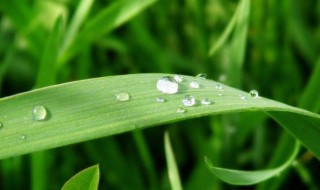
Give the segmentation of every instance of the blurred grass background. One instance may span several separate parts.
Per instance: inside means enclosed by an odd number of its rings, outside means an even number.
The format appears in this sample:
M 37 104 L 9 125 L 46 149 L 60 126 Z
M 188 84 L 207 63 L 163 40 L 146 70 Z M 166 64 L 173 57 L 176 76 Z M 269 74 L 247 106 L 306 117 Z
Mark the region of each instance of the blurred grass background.
M 221 47 L 214 55 L 208 55 L 211 46 L 216 43 L 236 11 L 239 1 L 231 0 L 160 0 L 156 1 L 140 0 L 106 0 L 94 1 L 64 0 L 0 0 L 0 96 L 4 97 L 42 86 L 96 77 L 137 73 L 178 73 L 190 75 L 205 73 L 211 78 L 244 90 L 256 89 L 263 96 L 319 113 L 319 100 L 315 100 L 308 104 L 302 98 L 310 78 L 320 78 L 320 24 L 320 1 L 260 0 L 248 1 L 242 12 L 237 15 L 239 22 Z M 248 189 L 247 187 L 237 187 L 228 185 L 220 181 L 208 171 L 204 162 L 204 156 L 208 156 L 215 164 L 224 167 L 255 170 L 275 166 L 287 158 L 293 139 L 274 122 L 261 113 L 241 113 L 195 119 L 78 144 L 0 161 L 0 189 L 59 189 L 73 174 L 98 162 L 101 170 L 100 189 L 170 189 L 166 168 L 163 143 L 164 130 L 169 130 L 172 144 L 184 189 Z M 320 189 L 320 164 L 307 150 L 302 149 L 296 166 L 275 178 L 250 189 Z M 54 24 L 60 15 L 62 38 L 53 38 L 57 43 L 49 43 Z M 320 93 L 314 90 L 310 93 Z

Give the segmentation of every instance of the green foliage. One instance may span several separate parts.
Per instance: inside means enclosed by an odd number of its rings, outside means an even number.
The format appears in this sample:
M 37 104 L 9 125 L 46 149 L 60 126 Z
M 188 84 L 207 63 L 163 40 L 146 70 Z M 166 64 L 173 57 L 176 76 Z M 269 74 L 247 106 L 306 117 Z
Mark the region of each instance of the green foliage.
M 85 169 L 81 171 L 75 175 L 69 180 L 66 182 L 62 188 L 62 190 L 96 190 L 98 189 L 99 175 L 99 169 L 97 165 L 90 167 Z
M 178 184 L 185 189 L 239 189 L 219 180 L 215 175 L 227 182 L 235 184 L 250 184 L 258 182 L 252 189 L 265 190 L 288 189 L 319 189 L 319 133 L 319 118 L 320 100 L 318 87 L 320 82 L 319 41 L 320 21 L 319 2 L 314 0 L 307 2 L 268 0 L 211 1 L 145 0 L 104 0 L 100 1 L 86 0 L 33 0 L 29 1 L 11 0 L 0 0 L 0 158 L 0 189 L 60 189 L 66 181 L 78 171 L 90 165 L 99 164 L 101 175 L 99 189 L 169 189 L 171 184 Z M 178 94 L 165 96 L 167 102 L 160 104 L 154 100 L 161 95 L 154 87 L 158 77 L 179 73 L 186 78 Z M 185 94 L 195 95 L 198 105 L 189 108 L 185 114 L 176 114 L 176 108 L 182 106 L 181 100 Z M 32 108 L 37 105 L 44 105 L 48 114 L 45 121 L 33 121 Z M 173 147 L 169 157 L 162 142 L 164 131 L 169 131 Z M 116 102 L 115 94 L 120 92 L 130 92 L 131 99 L 126 102 Z M 251 89 L 257 89 L 260 95 L 267 98 L 251 99 L 246 91 Z M 189 89 L 187 83 L 197 79 L 203 88 Z M 208 106 L 199 105 L 203 97 L 210 97 L 215 103 Z M 189 77 L 205 72 L 213 81 Z M 219 96 L 214 81 L 224 84 L 223 96 Z M 240 93 L 247 96 L 246 104 L 238 98 Z M 169 177 L 167 171 L 175 171 L 175 179 Z M 282 175 L 273 176 L 280 167 Z M 304 146 L 293 146 L 297 140 Z M 254 173 L 253 181 L 246 181 Z M 171 73 L 167 74 L 144 74 L 140 73 Z M 204 159 L 205 156 L 209 165 L 209 170 Z M 91 177 L 83 177 L 90 181 Z M 259 180 L 270 178 L 263 182 Z

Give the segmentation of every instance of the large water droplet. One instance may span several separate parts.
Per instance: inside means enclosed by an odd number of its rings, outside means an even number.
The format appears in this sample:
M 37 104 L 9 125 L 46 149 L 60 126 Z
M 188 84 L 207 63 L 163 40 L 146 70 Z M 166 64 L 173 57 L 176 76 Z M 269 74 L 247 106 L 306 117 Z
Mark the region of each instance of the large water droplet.
M 157 89 L 161 92 L 165 94 L 174 94 L 178 92 L 178 85 L 177 81 L 173 78 L 169 76 L 165 76 L 165 77 L 160 78 L 157 83 Z
M 119 101 L 126 101 L 130 100 L 130 95 L 129 94 L 125 92 L 122 92 L 115 95 L 116 96 L 116 100 Z
M 161 97 L 157 97 L 156 101 L 159 103 L 163 103 L 166 102 L 166 99 L 165 99 Z
M 22 140 L 25 140 L 27 138 L 26 135 L 22 134 L 18 137 Z
M 179 83 L 183 81 L 183 77 L 180 75 L 175 75 L 174 78 L 178 83 L 179 81 Z
M 45 107 L 43 106 L 35 106 L 32 111 L 32 115 L 34 120 L 38 121 L 45 120 L 47 115 L 47 111 Z
M 177 113 L 186 113 L 188 111 L 184 108 L 181 107 L 177 109 Z
M 184 105 L 189 107 L 195 105 L 196 102 L 194 97 L 190 95 L 186 95 L 183 99 L 183 103 Z
M 207 75 L 203 73 L 199 73 L 201 74 L 196 75 L 196 77 L 203 79 L 207 79 Z
M 249 93 L 251 97 L 255 98 L 259 97 L 259 95 L 258 91 L 254 90 L 251 90 Z
M 204 105 L 209 105 L 213 102 L 208 98 L 204 98 L 201 100 L 201 104 Z
M 194 81 L 190 82 L 189 86 L 192 88 L 198 89 L 200 86 L 198 82 Z

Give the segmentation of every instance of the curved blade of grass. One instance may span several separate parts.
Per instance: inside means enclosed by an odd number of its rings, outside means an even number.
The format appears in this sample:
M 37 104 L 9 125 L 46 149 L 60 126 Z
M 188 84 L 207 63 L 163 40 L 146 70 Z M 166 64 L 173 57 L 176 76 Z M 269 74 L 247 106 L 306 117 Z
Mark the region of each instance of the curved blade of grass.
M 98 165 L 94 165 L 96 166 L 92 166 L 81 171 L 74 176 L 66 182 L 62 188 L 62 190 L 96 190 L 98 189 L 99 175 L 99 169 Z
M 231 184 L 236 185 L 251 185 L 256 184 L 269 179 L 275 176 L 280 174 L 282 172 L 288 167 L 289 167 L 296 157 L 299 151 L 300 144 L 299 146 L 299 144 L 296 140 L 295 144 L 294 149 L 288 160 L 280 166 L 276 168 L 264 170 L 250 171 L 235 170 L 216 167 L 214 167 L 210 160 L 207 158 L 205 158 L 206 163 L 211 172 L 219 178 L 224 181 Z
M 169 180 L 171 185 L 171 189 L 174 190 L 182 190 L 182 186 L 180 180 L 179 173 L 175 159 L 173 151 L 171 145 L 170 138 L 168 132 L 166 132 L 164 136 L 164 142 L 165 152 L 167 163 Z
M 298 139 L 320 159 L 320 145 L 319 141 L 320 131 L 320 116 L 310 112 L 261 97 L 253 98 L 246 92 L 226 86 L 221 90 L 216 88 L 217 83 L 213 81 L 184 75 L 184 81 L 179 84 L 179 93 L 172 95 L 162 95 L 156 88 L 157 79 L 169 74 L 136 74 L 132 75 L 112 76 L 74 82 L 39 89 L 5 98 L 0 99 L 0 121 L 3 127 L 0 131 L 0 158 L 8 157 L 61 146 L 115 134 L 176 121 L 216 114 L 245 111 L 265 111 L 273 117 Z M 188 94 L 193 95 L 197 100 L 197 106 L 187 107 L 185 114 L 177 113 L 177 109 L 182 106 L 182 98 Z M 34 121 L 32 117 L 32 107 L 42 104 L 47 110 L 47 118 L 43 121 Z M 126 92 L 130 94 L 130 100 L 125 102 L 117 101 L 115 95 L 121 92 Z M 199 81 L 200 89 L 190 89 L 188 84 L 192 81 Z M 199 103 L 202 98 L 210 98 L 214 103 L 206 106 Z M 160 96 L 167 98 L 167 103 L 157 103 L 156 98 Z M 22 140 L 19 135 L 26 135 Z M 294 119 L 294 123 L 290 123 L 290 119 Z M 241 95 L 247 99 L 243 99 L 238 96 Z M 300 134 L 302 130 L 306 135 Z
M 77 52 L 90 43 L 119 26 L 127 21 L 150 5 L 157 0 L 121 0 L 117 1 L 101 11 L 96 16 L 89 20 L 82 30 L 79 33 L 74 40 L 74 43 L 70 44 L 69 48 L 61 54 L 59 61 L 60 66 L 73 56 Z

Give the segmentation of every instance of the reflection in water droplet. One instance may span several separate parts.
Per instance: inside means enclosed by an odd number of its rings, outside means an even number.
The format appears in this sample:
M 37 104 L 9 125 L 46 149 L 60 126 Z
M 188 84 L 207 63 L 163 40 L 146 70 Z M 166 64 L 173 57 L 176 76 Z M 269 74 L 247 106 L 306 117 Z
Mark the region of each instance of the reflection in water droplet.
M 196 102 L 194 97 L 190 95 L 186 95 L 183 99 L 183 103 L 184 105 L 189 107 L 195 105 Z
M 18 137 L 22 140 L 25 140 L 26 139 L 26 135 L 22 134 Z
M 186 113 L 188 111 L 185 109 L 180 107 L 180 108 L 177 109 L 177 113 Z
M 221 90 L 223 90 L 223 86 L 221 84 L 217 84 L 216 87 L 216 89 Z
M 207 79 L 207 75 L 203 73 L 199 73 L 201 74 L 196 75 L 196 77 L 204 79 Z
M 201 104 L 204 105 L 210 105 L 212 103 L 210 99 L 209 98 L 205 98 L 201 100 Z
M 177 81 L 173 78 L 169 76 L 165 76 L 165 77 L 160 78 L 158 81 L 156 86 L 159 91 L 165 94 L 174 94 L 178 92 L 178 85 Z
M 126 92 L 122 92 L 115 95 L 116 96 L 116 100 L 119 101 L 126 101 L 130 100 L 130 95 Z
M 165 99 L 161 97 L 157 97 L 156 101 L 159 103 L 163 103 L 166 102 L 166 99 Z
M 174 78 L 176 81 L 180 83 L 181 81 L 182 83 L 183 77 L 180 75 L 175 75 Z
M 45 120 L 47 115 L 47 111 L 45 107 L 43 106 L 35 106 L 32 111 L 32 115 L 34 120 L 38 121 Z
M 194 81 L 190 82 L 189 86 L 192 88 L 198 89 L 200 86 L 198 82 Z
M 241 100 L 245 100 L 247 98 L 245 96 L 240 94 L 239 97 Z
M 255 98 L 259 97 L 259 95 L 258 91 L 254 90 L 251 90 L 249 93 L 251 97 Z

